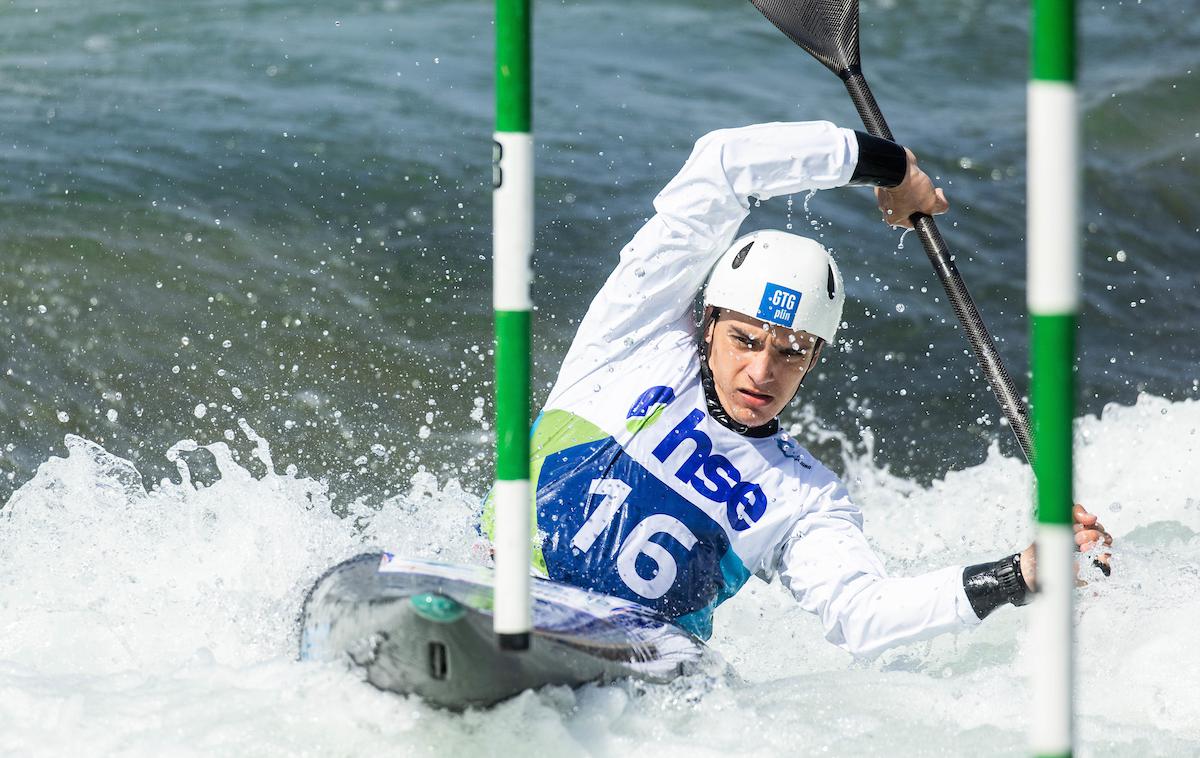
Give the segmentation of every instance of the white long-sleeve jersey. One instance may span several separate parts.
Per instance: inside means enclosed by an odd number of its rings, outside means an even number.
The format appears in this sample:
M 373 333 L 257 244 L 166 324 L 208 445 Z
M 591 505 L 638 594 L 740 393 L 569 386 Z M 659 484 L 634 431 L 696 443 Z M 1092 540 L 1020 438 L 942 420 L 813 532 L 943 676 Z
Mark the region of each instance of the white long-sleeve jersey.
M 753 199 L 841 186 L 849 182 L 858 158 L 855 134 L 826 122 L 764 124 L 709 133 L 698 142 L 683 169 L 654 200 L 656 212 L 622 251 L 620 262 L 589 307 L 533 434 L 532 460 L 539 542 L 533 560 L 550 578 L 633 600 L 661 611 L 701 637 L 710 636 L 713 610 L 754 575 L 779 576 L 803 609 L 819 615 L 829 641 L 857 655 L 873 655 L 891 646 L 979 623 L 963 589 L 961 565 L 910 578 L 890 578 L 864 537 L 862 516 L 839 479 L 784 433 L 758 438 L 738 435 L 709 416 L 702 386 L 693 300 L 719 256 L 730 246 Z

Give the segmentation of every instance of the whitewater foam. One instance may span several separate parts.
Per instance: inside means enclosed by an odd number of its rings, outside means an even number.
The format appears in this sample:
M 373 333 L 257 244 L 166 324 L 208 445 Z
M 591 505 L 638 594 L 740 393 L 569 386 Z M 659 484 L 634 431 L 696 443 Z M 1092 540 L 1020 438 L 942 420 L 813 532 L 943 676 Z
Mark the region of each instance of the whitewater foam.
M 612 755 L 652 749 L 664 755 L 823 753 L 842 755 L 949 755 L 1023 752 L 1028 665 L 1026 613 L 1003 607 L 976 630 L 890 651 L 873 662 L 857 661 L 823 641 L 820 627 L 778 586 L 753 582 L 717 612 L 713 643 L 737 669 L 742 681 L 612 686 L 527 693 L 491 711 L 451 716 L 417 701 L 377 692 L 340 667 L 295 662 L 295 616 L 307 586 L 329 565 L 366 548 L 458 562 L 469 562 L 480 498 L 422 471 L 404 493 L 380 502 L 336 503 L 324 482 L 274 470 L 268 443 L 242 424 L 246 455 L 228 440 L 206 445 L 184 440 L 169 449 L 180 476 L 147 488 L 133 465 L 81 437 L 66 437 L 67 457 L 50 457 L 0 511 L 0 752 L 16 755 L 360 754 L 380 749 L 410 755 L 516 754 L 532 747 L 554 755 Z M 1110 581 L 1084 571 L 1091 583 L 1077 594 L 1080 755 L 1195 753 L 1200 744 L 1200 652 L 1189 642 L 1200 622 L 1200 508 L 1196 466 L 1200 403 L 1143 396 L 1137 404 L 1077 420 L 1078 499 L 1096 511 L 1117 539 Z M 846 481 L 866 513 L 867 533 L 892 572 L 909 573 L 997 557 L 1028 542 L 1029 468 L 993 449 L 984 463 L 921 486 L 872 463 L 869 448 L 845 455 Z M 220 475 L 204 484 L 192 473 L 203 456 Z

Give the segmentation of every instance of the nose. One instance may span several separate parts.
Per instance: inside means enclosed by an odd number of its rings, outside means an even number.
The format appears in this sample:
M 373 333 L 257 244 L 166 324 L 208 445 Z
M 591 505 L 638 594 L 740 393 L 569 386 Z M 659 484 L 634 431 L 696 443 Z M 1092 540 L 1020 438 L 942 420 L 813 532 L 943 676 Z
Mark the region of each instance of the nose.
M 775 374 L 774 358 L 770 350 L 763 349 L 754 352 L 745 369 L 748 376 L 756 386 L 765 386 L 771 382 Z

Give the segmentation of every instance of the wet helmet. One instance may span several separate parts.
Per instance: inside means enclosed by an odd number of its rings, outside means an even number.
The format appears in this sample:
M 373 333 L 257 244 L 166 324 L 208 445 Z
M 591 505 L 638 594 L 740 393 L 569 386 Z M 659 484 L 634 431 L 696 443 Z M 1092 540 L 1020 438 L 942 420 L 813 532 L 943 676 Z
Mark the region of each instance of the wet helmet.
M 840 323 L 845 297 L 841 273 L 829 253 L 816 241 L 781 231 L 763 230 L 738 238 L 721 257 L 709 276 L 703 297 L 704 306 L 735 311 L 792 330 L 803 330 L 819 337 L 826 342 L 832 342 Z

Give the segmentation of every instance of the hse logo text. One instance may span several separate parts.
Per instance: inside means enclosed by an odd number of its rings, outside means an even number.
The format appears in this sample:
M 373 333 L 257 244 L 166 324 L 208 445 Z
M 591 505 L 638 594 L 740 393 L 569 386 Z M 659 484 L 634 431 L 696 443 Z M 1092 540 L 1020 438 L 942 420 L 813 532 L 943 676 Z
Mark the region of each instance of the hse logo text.
M 712 453 L 712 441 L 706 433 L 697 427 L 706 414 L 698 409 L 692 411 L 661 440 L 651 453 L 657 460 L 664 463 L 679 451 L 690 452 L 683 457 L 677 456 L 681 462 L 674 476 L 709 500 L 726 505 L 726 513 L 730 526 L 738 532 L 748 529 L 763 516 L 767 507 L 767 499 L 760 486 L 752 482 L 743 481 L 740 472 L 725 456 Z

